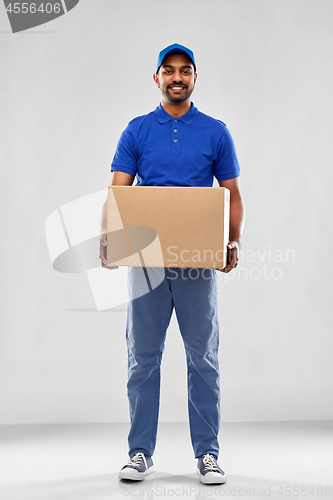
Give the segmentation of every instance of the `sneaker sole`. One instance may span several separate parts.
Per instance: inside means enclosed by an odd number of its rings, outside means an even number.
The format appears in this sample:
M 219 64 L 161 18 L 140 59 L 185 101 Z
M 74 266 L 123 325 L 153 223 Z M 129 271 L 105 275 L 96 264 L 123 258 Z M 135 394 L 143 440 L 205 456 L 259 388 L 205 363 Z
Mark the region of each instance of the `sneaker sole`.
M 138 471 L 134 469 L 126 468 L 120 471 L 119 470 L 118 477 L 120 479 L 125 479 L 135 481 L 142 481 L 149 474 L 153 472 L 154 472 L 154 470 L 153 466 L 152 466 L 144 472 L 138 472 Z
M 197 469 L 197 472 L 200 477 L 200 482 L 204 484 L 222 484 L 226 483 L 227 479 L 227 477 L 226 475 L 222 476 L 220 474 L 213 472 L 214 476 L 210 475 L 201 475 L 200 471 L 201 470 Z

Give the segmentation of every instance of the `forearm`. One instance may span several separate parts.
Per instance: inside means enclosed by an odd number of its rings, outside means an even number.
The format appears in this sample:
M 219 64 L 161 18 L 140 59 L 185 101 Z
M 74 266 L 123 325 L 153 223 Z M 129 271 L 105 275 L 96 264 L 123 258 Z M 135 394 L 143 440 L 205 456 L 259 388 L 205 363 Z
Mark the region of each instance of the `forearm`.
M 107 198 L 103 205 L 102 209 L 101 220 L 101 234 L 103 234 L 107 232 Z
M 235 241 L 240 248 L 245 216 L 245 211 L 242 199 L 240 187 L 240 178 L 238 177 L 227 180 L 219 180 L 219 186 L 229 189 L 230 193 L 230 221 L 229 240 L 230 242 Z
M 130 186 L 132 185 L 135 177 L 127 173 L 119 171 L 114 171 L 113 174 L 112 178 L 111 185 L 115 186 L 116 185 Z M 102 208 L 101 221 L 101 234 L 106 234 L 107 232 L 107 198 Z
M 236 241 L 241 248 L 241 242 L 244 225 L 245 219 L 245 212 L 244 205 L 240 196 L 235 199 L 231 199 L 230 204 L 230 220 L 229 241 Z

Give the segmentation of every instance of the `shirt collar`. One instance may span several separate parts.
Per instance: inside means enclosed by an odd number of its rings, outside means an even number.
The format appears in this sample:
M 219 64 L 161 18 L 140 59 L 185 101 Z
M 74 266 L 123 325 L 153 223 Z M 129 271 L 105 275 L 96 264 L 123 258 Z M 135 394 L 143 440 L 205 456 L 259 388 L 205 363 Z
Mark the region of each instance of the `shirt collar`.
M 154 112 L 156 117 L 161 124 L 175 119 L 189 125 L 193 123 L 197 116 L 199 112 L 197 108 L 194 105 L 192 101 L 191 103 L 191 107 L 188 112 L 180 117 L 177 118 L 173 117 L 167 113 L 164 109 L 161 104 L 156 108 Z

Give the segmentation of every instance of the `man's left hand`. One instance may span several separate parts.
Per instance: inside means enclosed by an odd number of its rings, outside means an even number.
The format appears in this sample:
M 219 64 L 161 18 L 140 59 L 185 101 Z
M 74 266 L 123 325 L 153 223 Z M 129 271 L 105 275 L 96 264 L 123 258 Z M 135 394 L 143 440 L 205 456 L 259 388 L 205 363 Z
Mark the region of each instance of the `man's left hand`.
M 228 262 L 227 266 L 223 269 L 217 269 L 220 271 L 226 273 L 228 273 L 233 269 L 237 267 L 239 259 L 239 246 L 238 242 L 234 241 L 232 241 L 227 245 L 228 253 Z

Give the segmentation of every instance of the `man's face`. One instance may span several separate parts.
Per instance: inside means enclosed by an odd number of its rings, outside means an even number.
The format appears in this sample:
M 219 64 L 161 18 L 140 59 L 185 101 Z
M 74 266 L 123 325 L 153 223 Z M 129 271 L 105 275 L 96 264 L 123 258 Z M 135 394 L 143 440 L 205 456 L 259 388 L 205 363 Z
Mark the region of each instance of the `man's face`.
M 174 103 L 179 102 L 183 102 L 190 98 L 194 88 L 197 76 L 195 72 L 193 64 L 187 56 L 183 54 L 173 54 L 165 58 L 157 74 L 154 74 L 154 80 L 155 82 L 161 90 L 163 96 L 170 102 Z

